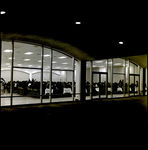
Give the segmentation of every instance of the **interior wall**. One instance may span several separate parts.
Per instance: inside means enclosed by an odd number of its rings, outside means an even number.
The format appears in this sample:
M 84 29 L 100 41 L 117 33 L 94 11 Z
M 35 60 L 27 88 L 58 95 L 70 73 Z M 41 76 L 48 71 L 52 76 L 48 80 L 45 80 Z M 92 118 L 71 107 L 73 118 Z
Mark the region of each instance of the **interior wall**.
M 25 81 L 29 79 L 29 74 L 24 72 L 14 70 L 13 73 L 13 81 Z M 5 81 L 7 82 L 11 81 L 11 71 L 9 70 L 2 70 L 1 73 L 1 77 L 4 78 Z
M 9 70 L 2 70 L 1 72 L 1 76 L 6 82 L 11 81 L 11 71 Z
M 140 91 L 143 91 L 143 68 L 141 68 L 140 71 Z

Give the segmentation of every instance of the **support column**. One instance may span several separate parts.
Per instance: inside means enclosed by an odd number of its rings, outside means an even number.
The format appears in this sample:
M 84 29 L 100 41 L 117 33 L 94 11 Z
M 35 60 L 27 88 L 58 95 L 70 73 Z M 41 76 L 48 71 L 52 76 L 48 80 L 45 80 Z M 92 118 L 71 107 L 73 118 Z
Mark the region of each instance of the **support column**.
M 80 101 L 85 101 L 85 96 L 86 98 L 85 91 L 86 77 L 86 62 L 87 61 L 83 60 L 81 62 L 80 68 L 81 66 L 81 70 L 79 71 L 81 71 L 80 76 L 80 83 L 81 81 L 80 88 L 80 94 L 81 92 L 80 97 Z
M 44 48 L 42 44 L 42 51 L 41 64 L 41 72 L 40 85 L 40 96 L 41 104 L 43 102 L 43 98 L 42 93 L 43 95 L 42 91 L 43 87 L 42 89 L 43 83 L 43 66 L 44 56 L 43 58 L 44 54 Z
M 145 86 L 146 82 L 145 78 L 146 78 L 145 74 L 146 74 L 145 70 L 147 69 L 143 68 L 143 96 L 145 96 Z
M 52 82 L 52 65 L 53 53 L 53 49 L 51 49 L 51 53 L 50 62 L 50 78 L 49 91 L 49 99 L 51 104 L 52 100 L 52 96 L 51 98 L 52 88 L 51 90 L 52 84 L 51 86 Z
M 1 65 L 2 53 L 2 44 L 1 31 L 0 34 L 0 80 L 1 78 Z M 0 83 L 0 96 L 1 94 L 1 81 Z M 1 95 L 0 97 L 0 107 L 1 105 Z
M 92 72 L 92 61 L 90 61 L 90 97 L 91 101 L 93 97 L 92 98 L 93 86 L 93 79 L 92 75 L 93 77 Z
M 13 93 L 13 69 L 14 55 L 14 41 L 12 39 L 12 55 L 11 59 L 12 57 L 11 62 L 11 78 L 10 91 L 11 96 L 10 100 L 10 104 L 12 107 L 13 101 L 12 103 L 13 97 L 12 99 Z
M 76 70 L 75 75 L 76 89 L 75 94 L 76 92 L 75 96 L 77 100 L 80 100 L 80 74 L 81 66 L 80 68 L 81 61 L 76 61 L 76 68 L 75 72 Z
M 72 101 L 74 101 L 74 77 L 75 65 L 75 60 L 73 56 L 72 61 L 72 70 L 73 68 L 72 75 Z

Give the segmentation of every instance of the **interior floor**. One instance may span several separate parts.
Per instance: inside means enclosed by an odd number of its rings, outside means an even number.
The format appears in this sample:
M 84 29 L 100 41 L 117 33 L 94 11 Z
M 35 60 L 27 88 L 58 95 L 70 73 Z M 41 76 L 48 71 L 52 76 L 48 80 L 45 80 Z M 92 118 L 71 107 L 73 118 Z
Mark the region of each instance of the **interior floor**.
M 36 104 L 41 103 L 41 102 L 40 98 L 28 97 L 23 97 L 22 95 L 22 98 L 19 94 L 15 93 L 12 93 L 14 94 L 12 95 L 17 97 L 13 97 L 13 105 L 17 105 L 30 104 Z M 4 93 L 1 98 L 1 106 L 9 106 L 10 104 L 10 93 Z M 55 102 L 67 102 L 72 101 L 72 97 L 60 97 L 62 98 L 58 97 L 60 98 L 52 98 L 52 102 L 54 103 Z M 113 98 L 124 97 L 124 94 L 113 94 Z M 47 99 L 43 99 L 43 103 L 50 103 L 50 99 L 46 98 Z M 93 99 L 95 99 L 99 98 L 99 95 L 95 95 L 97 96 L 93 96 Z M 86 96 L 86 100 L 90 100 L 90 96 Z M 106 98 L 106 95 L 101 95 L 101 98 Z M 111 98 L 111 95 L 108 95 L 108 98 Z M 125 93 L 125 97 L 128 97 L 127 93 L 126 95 Z M 129 94 L 132 96 L 134 96 L 134 94 Z

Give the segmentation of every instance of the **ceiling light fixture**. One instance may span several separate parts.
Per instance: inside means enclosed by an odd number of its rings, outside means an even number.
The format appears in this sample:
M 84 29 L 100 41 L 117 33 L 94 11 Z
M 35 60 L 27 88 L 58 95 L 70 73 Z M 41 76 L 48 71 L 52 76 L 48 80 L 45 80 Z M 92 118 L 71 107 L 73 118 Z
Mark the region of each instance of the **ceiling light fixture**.
M 5 14 L 7 12 L 3 11 L 0 11 L 0 14 Z
M 61 63 L 64 64 L 68 64 L 66 61 L 65 63 Z
M 60 59 L 68 58 L 65 56 L 60 56 L 62 57 L 57 57 Z
M 55 61 L 51 62 L 54 63 L 58 63 Z
M 45 57 L 49 57 L 51 55 L 47 54 L 45 55 L 43 56 Z
M 12 50 L 7 49 L 5 50 L 3 51 L 5 52 L 12 52 Z
M 81 24 L 81 22 L 75 22 L 75 24 Z
M 34 53 L 32 52 L 28 52 L 24 53 L 26 55 L 30 55 Z
M 24 61 L 29 61 L 31 59 L 24 59 Z
M 122 40 L 121 42 L 120 40 L 119 44 L 123 44 Z
M 7 59 L 12 59 L 11 57 Z M 16 58 L 12 58 L 14 59 Z
M 116 63 L 113 65 L 117 65 L 117 66 L 122 64 L 120 63 Z
M 95 61 L 95 63 L 100 63 L 104 61 L 102 61 Z

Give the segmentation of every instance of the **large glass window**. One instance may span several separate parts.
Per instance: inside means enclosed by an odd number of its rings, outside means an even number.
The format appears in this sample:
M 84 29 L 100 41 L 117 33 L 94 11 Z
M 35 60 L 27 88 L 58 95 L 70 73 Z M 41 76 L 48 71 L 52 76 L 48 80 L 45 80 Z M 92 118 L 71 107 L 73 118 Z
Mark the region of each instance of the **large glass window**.
M 42 91 L 43 99 L 43 103 L 50 103 L 50 89 L 49 91 L 50 87 L 50 73 L 51 65 L 50 67 L 51 55 L 51 48 L 48 48 L 44 47 L 44 51 L 43 54 L 44 52 L 43 59 L 43 78 Z
M 11 104 L 15 105 L 26 104 L 36 103 L 40 103 L 41 87 L 41 71 L 42 51 L 42 47 L 37 45 L 28 44 L 26 43 L 14 42 L 14 54 L 13 73 L 13 103 Z
M 73 62 L 71 57 L 54 50 L 53 49 L 53 53 L 52 70 L 52 102 L 73 101 L 72 100 L 72 87 L 74 83 L 73 82 L 73 71 L 74 73 L 73 66 Z
M 125 62 L 125 59 L 118 58 L 114 58 L 113 61 L 113 97 L 124 97 L 125 91 L 125 64 L 126 66 Z
M 37 68 L 41 68 L 41 46 L 29 44 L 17 42 L 14 42 L 14 66 L 22 67 Z M 10 58 L 11 60 L 11 57 Z
M 106 59 L 104 60 L 93 61 L 93 65 L 92 68 L 93 66 L 93 71 L 100 72 L 107 72 L 107 60 Z
M 0 80 L 1 84 L 1 106 L 5 106 L 10 105 L 10 98 L 11 94 L 10 94 L 11 78 L 11 66 L 12 62 L 10 58 L 12 57 L 12 42 L 10 41 L 2 41 L 2 48 L 1 52 L 2 50 L 1 55 L 2 53 L 1 60 L 1 82 Z

